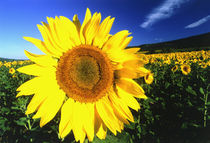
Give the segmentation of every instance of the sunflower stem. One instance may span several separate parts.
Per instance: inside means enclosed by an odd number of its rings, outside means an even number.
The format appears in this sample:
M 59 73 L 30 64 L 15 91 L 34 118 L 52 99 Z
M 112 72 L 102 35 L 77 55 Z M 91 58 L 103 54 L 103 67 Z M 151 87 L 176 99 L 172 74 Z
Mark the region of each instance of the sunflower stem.
M 29 116 L 27 114 L 28 121 L 27 119 L 28 126 L 28 130 L 31 130 L 32 125 L 31 127 L 31 125 Z
M 204 95 L 205 102 L 204 107 L 204 124 L 203 124 L 205 128 L 206 126 L 207 122 L 206 124 L 207 120 L 207 115 L 208 107 L 207 109 L 208 96 L 208 92 L 209 84 L 207 88 L 207 93 L 205 94 Z

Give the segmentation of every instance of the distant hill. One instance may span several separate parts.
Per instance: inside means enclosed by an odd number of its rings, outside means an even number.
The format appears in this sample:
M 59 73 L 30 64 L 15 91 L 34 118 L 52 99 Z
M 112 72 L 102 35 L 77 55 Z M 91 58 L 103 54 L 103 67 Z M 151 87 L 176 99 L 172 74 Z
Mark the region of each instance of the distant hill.
M 164 42 L 151 44 L 146 44 L 138 46 L 134 46 L 136 47 L 140 47 L 141 49 L 141 51 L 149 51 L 148 53 L 162 53 L 172 52 L 187 51 L 191 51 L 206 50 L 210 50 L 210 32 L 203 34 L 189 37 L 176 40 Z
M 0 56 L 0 61 L 5 61 L 9 62 L 16 61 L 23 61 L 28 59 L 14 59 L 2 58 Z
M 6 62 L 14 61 L 14 59 L 1 58 L 0 57 L 0 61 L 8 61 Z

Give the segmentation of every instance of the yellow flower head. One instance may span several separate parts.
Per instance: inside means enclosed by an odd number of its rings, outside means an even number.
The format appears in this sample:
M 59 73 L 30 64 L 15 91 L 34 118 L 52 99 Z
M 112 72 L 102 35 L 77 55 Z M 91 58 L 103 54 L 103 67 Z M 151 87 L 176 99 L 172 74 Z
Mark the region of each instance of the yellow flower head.
M 18 61 L 19 66 L 20 65 L 23 65 L 24 61 Z
M 5 61 L 4 66 L 8 68 L 11 67 L 11 62 L 6 62 Z
M 15 73 L 15 69 L 14 68 L 10 68 L 9 71 L 10 74 L 14 74 Z
M 176 64 L 175 66 L 171 68 L 172 73 L 173 72 L 176 72 L 178 70 L 178 66 Z
M 15 74 L 13 74 L 12 78 L 16 78 L 18 76 Z
M 40 125 L 42 127 L 55 117 L 57 112 L 61 109 L 61 118 L 59 126 L 59 133 L 62 139 L 72 130 L 76 141 L 83 142 L 86 136 L 91 142 L 96 134 L 100 139 L 104 139 L 108 128 L 115 135 L 124 128 L 124 124 L 135 121 L 129 108 L 136 110 L 140 109 L 139 103 L 134 97 L 147 99 L 141 86 L 136 83 L 133 79 L 145 76 L 144 62 L 137 55 L 138 48 L 125 49 L 133 37 L 128 37 L 129 33 L 127 30 L 121 31 L 113 35 L 109 34 L 111 28 L 115 18 L 107 17 L 101 23 L 101 13 L 94 13 L 93 16 L 88 8 L 82 25 L 76 14 L 72 21 L 67 18 L 62 16 L 53 18 L 47 18 L 48 23 L 43 22 L 38 27 L 43 37 L 43 41 L 34 38 L 26 37 L 23 38 L 37 46 L 46 55 L 37 55 L 25 51 L 26 56 L 36 64 L 24 66 L 18 69 L 19 72 L 35 76 L 36 77 L 24 83 L 17 89 L 18 93 L 17 97 L 24 95 L 34 95 L 27 108 L 26 114 L 36 113 L 32 118 L 41 118 Z M 149 76 L 147 80 L 151 78 Z
M 3 64 L 0 60 L 0 68 Z
M 10 64 L 14 65 L 17 65 L 17 61 L 14 61 Z
M 185 64 L 184 64 L 182 65 L 181 66 L 181 70 L 184 75 L 188 75 L 191 71 L 191 69 L 189 65 Z
M 201 68 L 207 68 L 207 64 L 205 63 L 203 63 L 199 66 L 201 66 Z
M 153 73 L 150 72 L 152 71 L 148 71 L 144 77 L 144 79 L 147 84 L 151 84 L 153 81 L 154 80 Z

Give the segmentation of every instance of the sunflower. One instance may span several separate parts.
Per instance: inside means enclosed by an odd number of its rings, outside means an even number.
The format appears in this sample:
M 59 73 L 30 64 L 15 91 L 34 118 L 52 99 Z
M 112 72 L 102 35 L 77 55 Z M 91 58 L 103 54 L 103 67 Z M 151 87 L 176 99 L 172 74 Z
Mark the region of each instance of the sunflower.
M 181 66 L 181 70 L 184 75 L 188 75 L 191 71 L 191 67 L 189 65 L 185 64 L 184 64 L 182 65 Z
M 203 67 L 204 69 L 207 68 L 208 65 L 206 63 L 203 63 L 200 65 L 202 69 Z
M 38 39 L 27 37 L 23 38 L 32 43 L 45 53 L 44 55 L 38 55 L 25 51 L 26 56 L 35 64 L 25 66 L 18 69 L 18 71 L 26 74 L 35 76 L 34 78 L 22 84 L 17 90 L 18 92 L 17 97 L 24 95 L 34 95 L 27 107 L 26 114 L 36 113 L 32 118 L 41 118 L 40 123 L 40 128 L 53 119 L 61 108 L 61 117 L 59 125 L 59 134 L 62 139 L 72 131 L 76 141 L 83 142 L 86 136 L 91 142 L 96 134 L 100 139 L 105 139 L 108 128 L 114 135 L 123 130 L 124 125 L 134 121 L 130 108 L 137 110 L 141 109 L 135 97 L 147 99 L 141 86 L 136 83 L 133 79 L 145 76 L 144 61 L 139 58 L 136 53 L 140 48 L 125 49 L 133 37 L 128 37 L 129 33 L 127 30 L 121 31 L 113 35 L 109 34 L 111 28 L 115 18 L 107 17 L 101 23 L 101 13 L 94 13 L 93 16 L 88 8 L 82 26 L 76 14 L 72 21 L 67 18 L 62 16 L 53 18 L 47 18 L 47 23 L 43 22 L 38 27 L 43 37 L 43 41 Z
M 0 68 L 3 64 L 0 60 Z
M 9 71 L 10 74 L 14 74 L 15 73 L 15 69 L 14 68 L 10 68 Z
M 11 62 L 5 62 L 4 65 L 5 67 L 10 68 L 11 66 Z
M 146 75 L 144 77 L 144 79 L 147 84 L 151 84 L 153 81 L 154 80 L 153 73 L 150 72 L 152 71 L 150 71 L 146 72 Z
M 178 66 L 176 64 L 175 66 L 171 68 L 172 73 L 173 72 L 176 72 L 178 70 Z

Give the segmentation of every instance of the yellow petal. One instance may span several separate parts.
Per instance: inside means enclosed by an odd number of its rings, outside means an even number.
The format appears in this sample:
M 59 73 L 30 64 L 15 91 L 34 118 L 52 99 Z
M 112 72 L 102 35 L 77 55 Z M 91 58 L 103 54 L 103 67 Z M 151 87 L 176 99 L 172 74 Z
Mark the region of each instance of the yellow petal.
M 57 30 L 58 26 L 57 27 L 56 21 L 60 19 L 56 16 L 55 19 L 47 17 L 47 20 L 49 24 L 42 22 L 43 26 L 43 28 L 44 28 L 47 35 L 46 35 L 48 39 L 45 39 L 49 41 L 48 45 L 47 43 L 45 44 L 53 47 L 51 48 L 54 48 L 57 52 L 61 52 L 62 53 L 66 51 L 67 50 L 63 47 L 62 46 L 58 36 Z
M 45 94 L 36 93 L 33 97 L 29 104 L 28 103 L 27 109 L 25 113 L 27 115 L 32 113 L 36 111 L 38 108 L 45 100 L 48 96 Z
M 144 61 L 139 59 L 139 58 L 131 60 L 130 60 L 123 62 L 122 66 L 123 64 L 123 67 L 133 69 L 137 69 L 139 67 L 143 67 L 145 63 Z
M 87 8 L 85 17 L 82 25 L 80 31 L 80 35 L 81 43 L 84 44 L 85 44 L 84 30 L 84 29 L 86 25 L 91 19 L 91 13 L 89 9 L 90 8 Z
M 105 44 L 103 47 L 103 50 L 106 51 L 110 51 L 110 52 L 115 50 L 119 50 L 119 49 L 121 50 L 125 48 L 126 47 L 122 47 L 122 45 L 121 45 L 129 34 L 130 33 L 126 30 L 122 30 L 124 31 L 121 31 L 112 36 Z
M 118 97 L 119 96 L 127 105 L 128 106 L 133 109 L 137 111 L 140 109 L 140 105 L 139 104 L 133 96 L 127 92 L 126 92 L 117 86 L 116 85 Z
M 114 91 L 110 91 L 109 97 L 112 103 L 113 107 L 115 110 L 116 115 L 118 115 L 118 118 L 122 120 L 120 121 L 122 121 L 127 124 L 129 124 L 129 123 L 126 119 L 130 120 L 130 121 L 134 122 L 134 118 L 133 118 L 132 114 L 129 109 L 125 102 L 120 98 L 118 97 Z
M 99 128 L 97 134 L 96 132 L 97 137 L 101 139 L 105 139 L 106 137 L 107 129 L 105 125 L 103 124 L 105 123 L 101 123 L 100 127 Z
M 138 67 L 137 66 L 136 71 L 139 77 L 142 77 L 147 75 L 149 71 L 150 70 L 145 69 L 147 68 L 142 67 Z
M 107 131 L 107 127 L 106 127 L 97 111 L 96 107 L 94 107 L 95 109 L 95 113 L 94 126 L 95 124 L 94 129 L 97 136 L 98 137 L 101 139 L 105 139 Z
M 140 49 L 141 48 L 128 48 L 130 49 L 126 49 L 126 52 L 134 54 L 138 52 Z
M 84 142 L 84 141 L 86 134 L 84 130 L 83 129 L 84 122 L 83 117 L 84 111 L 80 102 L 76 102 L 72 105 L 74 106 L 73 109 L 74 107 L 73 118 L 73 130 L 72 128 L 74 135 L 75 139 L 78 143 L 78 141 L 83 142 Z
M 49 25 L 46 23 L 42 22 L 43 25 L 37 25 L 38 28 L 43 38 L 43 41 L 45 45 L 51 53 L 52 53 L 58 57 L 62 55 L 62 51 L 60 51 L 56 44 L 54 42 L 51 35 L 48 30 L 49 29 Z
M 78 33 L 80 32 L 81 25 L 77 15 L 74 15 L 73 19 L 73 23 L 74 23 L 77 29 Z
M 120 129 L 123 130 L 124 128 L 124 122 L 123 122 L 119 120 Z M 121 132 L 120 131 L 120 133 L 121 133 Z
M 123 68 L 119 70 L 115 70 L 116 74 L 117 77 L 124 78 L 129 78 L 134 79 L 135 78 L 139 78 L 139 77 L 135 70 L 130 69 L 126 68 Z
M 35 118 L 40 118 L 41 116 L 40 127 L 41 127 L 48 123 L 51 119 L 52 120 L 61 107 L 61 105 L 62 105 L 65 98 L 65 94 L 62 90 L 58 89 L 51 89 L 50 93 L 48 89 L 48 91 L 50 96 L 48 96 L 46 100 L 42 103 L 38 109 L 37 113 L 32 117 Z
M 124 78 L 120 78 L 120 79 L 116 81 L 117 86 L 118 86 L 123 90 L 124 90 L 125 93 L 131 94 L 136 97 L 138 98 L 142 98 L 146 99 L 147 97 L 145 96 L 143 88 L 133 80 L 131 79 Z
M 119 126 L 117 117 L 116 117 L 112 108 L 110 102 L 107 97 L 106 95 L 105 97 L 97 102 L 96 105 L 97 112 L 98 112 L 101 118 L 105 124 L 113 133 L 114 134 L 116 135 L 117 132 L 115 131 L 120 131 L 120 126 Z
M 71 47 L 75 47 L 76 45 L 75 40 L 72 40 L 72 36 L 74 36 L 70 31 L 69 33 L 69 29 L 66 29 L 66 27 L 67 23 L 61 18 L 56 17 L 55 20 L 56 30 L 57 38 L 59 42 L 60 47 L 63 47 L 61 48 L 65 50 L 63 51 L 68 51 L 68 50 L 73 48 Z M 71 31 L 74 32 L 72 31 L 76 32 L 75 31 L 77 32 L 77 28 L 75 28 L 77 26 L 73 26 L 76 30 Z
M 115 48 L 117 49 L 113 49 L 111 50 L 105 51 L 107 55 L 110 59 L 111 61 L 119 63 L 120 65 L 125 62 L 131 60 L 135 60 L 137 59 L 137 55 L 133 54 L 130 54 L 125 51 L 127 50 L 122 50 L 118 48 L 119 49 Z
M 108 57 L 114 62 L 117 62 L 121 64 L 125 62 L 126 61 L 132 60 L 136 59 L 136 55 L 130 54 L 126 52 L 124 51 L 126 50 L 117 49 L 113 49 L 111 50 L 110 50 L 106 52 Z
M 48 49 L 50 48 L 46 47 L 45 43 L 42 41 L 41 40 L 29 37 L 23 37 L 24 39 L 30 42 L 40 49 L 41 51 L 50 56 L 57 57 L 58 57 L 60 56 L 50 50 Z
M 125 78 L 136 79 L 142 77 L 144 77 L 148 75 L 149 70 L 147 70 L 147 69 L 143 67 L 139 67 L 135 66 L 132 67 L 132 62 L 130 67 L 128 66 L 123 67 L 125 68 L 120 67 L 122 68 L 119 67 L 119 68 L 115 70 L 115 73 L 118 78 Z M 137 68 L 134 68 L 135 67 Z
M 44 70 L 42 69 L 44 68 L 40 66 L 35 64 L 31 64 L 33 65 L 28 65 L 18 68 L 17 71 L 23 73 L 30 75 L 32 75 L 36 76 L 40 75 L 40 71 Z M 38 74 L 37 72 L 38 70 Z
M 126 124 L 130 124 L 129 123 L 122 113 L 121 110 L 120 111 L 118 107 L 115 106 L 117 105 L 113 105 L 113 110 L 116 116 L 119 120 L 119 124 L 122 122 Z M 120 129 L 121 129 L 121 128 L 120 127 Z
M 101 14 L 99 13 L 100 14 L 95 13 L 90 21 L 84 29 L 84 33 L 86 41 L 87 46 L 88 45 L 91 45 L 93 41 L 93 38 L 94 40 L 96 34 L 97 34 L 99 27 L 99 26 L 101 19 Z
M 57 61 L 50 56 L 46 55 L 39 55 L 33 54 L 25 50 L 24 51 L 26 56 L 32 61 L 42 66 L 57 66 Z
M 110 16 L 108 17 L 102 22 L 96 35 L 93 42 L 93 45 L 99 47 L 100 49 L 103 45 L 108 39 L 107 39 L 109 35 L 109 33 L 111 29 L 112 25 L 114 21 L 114 18 L 110 19 Z
M 74 100 L 70 98 L 64 103 L 63 107 L 62 105 L 61 114 L 61 118 L 59 126 L 59 133 L 61 137 L 62 138 L 63 138 L 71 131 L 73 127 L 73 123 L 72 118 L 73 120 L 73 116 L 74 106 L 73 108 Z
M 45 68 L 36 64 L 31 64 L 33 65 L 29 65 L 18 68 L 17 71 L 21 72 L 22 73 L 29 74 L 27 75 L 42 76 L 47 76 L 51 75 L 53 75 L 51 74 L 57 70 L 53 67 L 50 67 L 46 68 L 45 66 Z
M 87 104 L 83 104 L 83 112 L 84 110 L 83 118 L 82 118 L 84 121 L 84 129 L 86 132 L 87 136 L 90 142 L 91 141 L 92 141 L 94 137 L 94 104 L 90 103 L 85 103 Z
M 17 94 L 16 98 L 17 97 L 24 95 L 29 95 L 34 94 L 37 90 L 37 88 L 36 87 L 42 84 L 44 80 L 42 79 L 44 78 L 36 77 L 24 83 L 18 87 L 16 91 L 21 91 Z
M 124 38 L 126 39 L 120 44 L 121 48 L 121 49 L 125 49 L 133 38 L 134 37 L 126 37 L 128 38 Z
M 133 37 L 127 37 L 130 33 L 129 34 L 127 30 L 123 30 L 125 31 L 121 31 L 110 37 L 107 42 L 106 42 L 102 48 L 102 50 L 106 52 L 108 56 L 112 61 L 122 63 L 128 60 L 130 60 L 137 59 L 137 55 L 133 54 L 131 54 L 124 49 L 129 42 L 132 38 Z
M 81 44 L 81 43 L 78 31 L 77 32 L 77 28 L 73 22 L 67 18 L 62 16 L 60 16 L 60 20 L 62 21 L 63 29 L 65 29 L 67 35 L 64 35 L 73 42 L 75 46 L 77 46 Z

